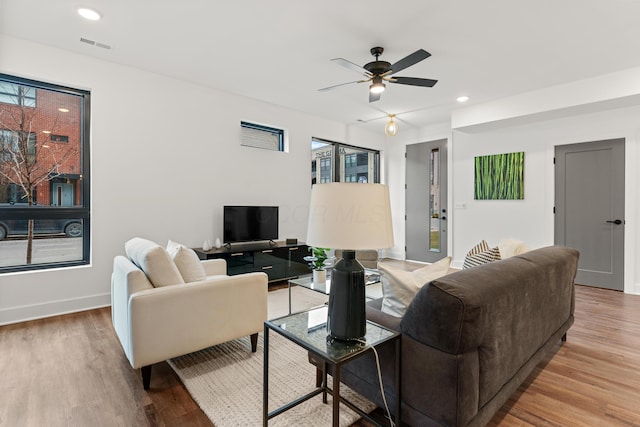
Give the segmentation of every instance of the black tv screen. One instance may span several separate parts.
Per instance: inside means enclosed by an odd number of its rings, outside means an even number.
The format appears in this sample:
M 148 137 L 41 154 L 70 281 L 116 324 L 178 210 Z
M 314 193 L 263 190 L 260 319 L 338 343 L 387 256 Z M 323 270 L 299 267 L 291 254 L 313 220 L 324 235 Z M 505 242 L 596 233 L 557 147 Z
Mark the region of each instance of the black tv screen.
M 267 240 L 276 240 L 278 237 L 278 225 L 279 219 L 277 206 L 224 206 L 223 217 L 224 225 L 223 238 L 225 243 L 256 241 Z

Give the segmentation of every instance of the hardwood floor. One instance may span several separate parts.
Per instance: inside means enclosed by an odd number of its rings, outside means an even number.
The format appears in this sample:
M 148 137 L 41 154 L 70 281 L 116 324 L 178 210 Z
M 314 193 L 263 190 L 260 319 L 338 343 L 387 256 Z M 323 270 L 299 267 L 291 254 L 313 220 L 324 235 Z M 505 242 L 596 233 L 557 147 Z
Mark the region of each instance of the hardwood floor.
M 112 330 L 109 307 L 84 312 L 0 327 L 0 426 L 211 426 L 210 422 L 191 398 L 171 368 L 165 363 L 154 365 L 151 387 L 148 393 L 143 390 L 139 372 L 131 369 Z M 489 426 L 640 426 L 640 297 L 590 287 L 576 286 L 576 322 L 569 331 L 567 342 L 557 347 L 494 418 Z M 355 426 L 368 426 L 366 422 L 358 422 Z

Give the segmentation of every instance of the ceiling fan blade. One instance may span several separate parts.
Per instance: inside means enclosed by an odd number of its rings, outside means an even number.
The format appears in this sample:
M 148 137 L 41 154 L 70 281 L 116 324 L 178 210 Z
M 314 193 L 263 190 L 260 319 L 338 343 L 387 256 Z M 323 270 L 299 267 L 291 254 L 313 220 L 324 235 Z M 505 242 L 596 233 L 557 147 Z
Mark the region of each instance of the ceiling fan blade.
M 420 78 L 408 77 L 394 77 L 388 81 L 392 83 L 408 85 L 426 87 L 433 87 L 437 82 L 437 80 Z
M 431 56 L 431 54 L 423 49 L 420 49 L 415 52 L 409 55 L 393 64 L 390 68 L 394 74 L 407 68 Z
M 371 76 L 370 72 L 364 68 L 354 63 L 342 58 L 335 58 L 330 60 L 342 66 L 367 76 Z
M 375 93 L 369 92 L 369 103 L 374 102 L 379 100 L 381 96 L 381 93 Z
M 357 83 L 364 82 L 361 80 L 359 81 L 354 81 L 340 84 L 318 89 L 318 91 L 327 91 L 343 86 L 352 84 Z

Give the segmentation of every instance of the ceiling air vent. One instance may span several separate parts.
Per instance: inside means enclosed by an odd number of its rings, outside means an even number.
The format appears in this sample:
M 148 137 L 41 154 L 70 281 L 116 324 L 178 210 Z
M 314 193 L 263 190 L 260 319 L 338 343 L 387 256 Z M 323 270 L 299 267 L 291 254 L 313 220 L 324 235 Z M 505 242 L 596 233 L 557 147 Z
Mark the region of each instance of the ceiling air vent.
M 91 45 L 103 48 L 104 49 L 111 49 L 111 46 L 106 44 L 94 41 L 89 39 L 83 38 L 81 36 L 80 41 L 82 42 Z

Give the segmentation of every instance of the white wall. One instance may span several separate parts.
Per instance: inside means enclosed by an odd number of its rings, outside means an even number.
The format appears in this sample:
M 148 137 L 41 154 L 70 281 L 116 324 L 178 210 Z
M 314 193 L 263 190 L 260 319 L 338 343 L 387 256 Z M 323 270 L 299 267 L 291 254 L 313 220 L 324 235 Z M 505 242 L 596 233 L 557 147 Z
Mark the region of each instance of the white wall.
M 515 238 L 524 241 L 534 248 L 554 244 L 553 208 L 554 202 L 554 176 L 553 159 L 555 146 L 576 143 L 618 138 L 625 138 L 625 181 L 625 292 L 640 294 L 640 251 L 637 247 L 640 240 L 640 195 L 637 185 L 639 177 L 637 169 L 640 164 L 640 107 L 631 107 L 538 122 L 534 124 L 493 129 L 490 125 L 484 130 L 474 127 L 474 133 L 467 133 L 444 126 L 430 128 L 409 134 L 403 140 L 387 141 L 387 154 L 388 181 L 391 187 L 396 245 L 391 256 L 404 260 L 404 219 L 405 147 L 409 144 L 448 138 L 449 174 L 449 253 L 453 258 L 452 266 L 460 268 L 468 250 L 483 239 L 496 246 L 502 238 Z M 473 199 L 474 171 L 474 156 L 525 151 L 525 199 L 517 201 L 482 201 Z
M 92 224 L 91 265 L 85 267 L 0 275 L 0 324 L 8 323 L 110 304 L 110 278 L 113 256 L 123 253 L 125 241 L 134 236 L 142 236 L 164 244 L 169 238 L 191 246 L 200 246 L 204 240 L 222 237 L 222 206 L 226 204 L 267 204 L 280 206 L 280 238 L 296 237 L 304 241 L 310 186 L 310 139 L 314 137 L 379 149 L 383 146 L 383 138 L 379 135 L 246 98 L 76 54 L 0 35 L 0 72 L 90 90 L 92 95 L 91 130 L 91 218 Z M 240 147 L 239 138 L 241 119 L 286 128 L 289 133 L 289 152 L 283 153 Z
M 626 163 L 625 168 L 625 293 L 640 293 L 640 279 L 636 276 L 640 269 L 639 253 L 636 247 L 640 239 L 638 224 L 640 217 L 637 167 L 640 163 L 640 121 L 640 107 L 632 107 L 545 121 L 529 125 L 475 133 L 454 132 L 451 146 L 454 175 L 452 186 L 453 192 L 453 206 L 465 204 L 465 209 L 453 209 L 453 223 L 454 237 L 452 254 L 456 264 L 461 265 L 467 250 L 484 238 L 493 246 L 503 238 L 513 237 L 526 242 L 533 247 L 552 245 L 554 241 L 553 208 L 554 204 L 554 169 L 553 165 L 554 147 L 560 145 L 618 138 L 625 138 Z M 525 199 L 518 201 L 487 201 L 473 200 L 474 156 L 525 151 Z

